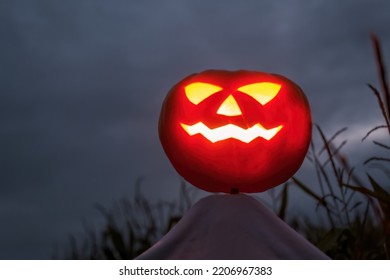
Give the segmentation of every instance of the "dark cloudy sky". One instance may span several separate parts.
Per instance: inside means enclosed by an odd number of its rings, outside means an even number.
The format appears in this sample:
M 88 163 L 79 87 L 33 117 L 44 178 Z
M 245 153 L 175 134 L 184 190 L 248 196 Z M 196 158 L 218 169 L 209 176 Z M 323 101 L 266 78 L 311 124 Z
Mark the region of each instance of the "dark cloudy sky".
M 327 1 L 220 1 L 200 0 L 196 1 L 174 0 L 165 1 L 129 0 L 1 0 L 0 5 L 0 259 L 25 258 L 49 258 L 54 244 L 62 244 L 68 234 L 81 231 L 81 219 L 85 218 L 92 223 L 100 216 L 92 206 L 97 203 L 107 206 L 125 196 L 131 197 L 136 177 L 144 176 L 143 190 L 152 197 L 176 198 L 180 180 L 166 158 L 159 143 L 157 132 L 157 124 L 161 103 L 171 86 L 189 74 L 211 68 L 220 69 L 250 69 L 282 74 L 297 82 L 305 91 L 312 107 L 313 118 L 329 135 L 346 125 L 350 128 L 344 137 L 349 139 L 348 152 L 364 157 L 365 150 L 358 146 L 361 138 L 371 126 L 382 123 L 376 107 L 376 101 L 365 85 L 368 82 L 377 84 L 373 54 L 369 37 L 370 30 L 376 32 L 381 39 L 386 61 L 390 64 L 390 1 Z

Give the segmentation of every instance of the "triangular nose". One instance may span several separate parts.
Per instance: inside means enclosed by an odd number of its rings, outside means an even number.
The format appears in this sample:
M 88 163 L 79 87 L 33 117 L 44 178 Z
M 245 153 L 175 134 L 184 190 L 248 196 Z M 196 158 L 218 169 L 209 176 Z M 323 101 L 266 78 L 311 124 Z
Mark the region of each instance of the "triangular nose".
M 229 116 L 235 116 L 242 115 L 242 113 L 236 101 L 232 95 L 229 95 L 223 102 L 220 106 L 218 110 L 217 109 L 217 114 Z

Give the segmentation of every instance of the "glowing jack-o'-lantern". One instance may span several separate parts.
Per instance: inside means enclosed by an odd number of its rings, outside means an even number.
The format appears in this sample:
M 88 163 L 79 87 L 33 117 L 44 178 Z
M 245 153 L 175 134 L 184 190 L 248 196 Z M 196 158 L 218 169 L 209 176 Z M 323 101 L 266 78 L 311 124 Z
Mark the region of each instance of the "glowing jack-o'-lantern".
M 303 162 L 311 137 L 311 116 L 308 102 L 302 90 L 294 83 L 283 76 L 253 71 L 239 71 L 210 70 L 188 76 L 173 87 L 168 94 L 163 104 L 159 124 L 159 133 L 162 146 L 175 169 L 190 183 L 202 189 L 213 192 L 261 192 L 285 182 L 296 172 Z

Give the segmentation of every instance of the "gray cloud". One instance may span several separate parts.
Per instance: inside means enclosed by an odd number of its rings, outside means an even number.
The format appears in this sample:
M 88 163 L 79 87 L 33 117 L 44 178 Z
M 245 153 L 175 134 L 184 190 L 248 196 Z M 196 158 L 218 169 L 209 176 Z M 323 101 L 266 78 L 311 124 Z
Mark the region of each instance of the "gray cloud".
M 161 102 L 171 86 L 188 74 L 210 68 L 239 69 L 253 69 L 279 73 L 296 81 L 305 90 L 311 103 L 314 120 L 322 125 L 327 132 L 332 133 L 343 126 L 353 126 L 361 122 L 370 125 L 380 122 L 375 100 L 365 85 L 366 81 L 376 83 L 375 65 L 368 35 L 371 30 L 377 32 L 382 41 L 385 52 L 389 49 L 390 39 L 386 27 L 390 25 L 388 1 L 346 1 L 341 2 L 319 1 L 312 2 L 296 1 L 244 1 L 168 1 L 163 4 L 152 1 L 9 1 L 0 3 L 0 171 L 0 258 L 47 258 L 54 243 L 61 243 L 68 233 L 80 230 L 81 216 L 94 222 L 98 215 L 92 210 L 95 202 L 107 205 L 125 195 L 131 196 L 133 183 L 138 176 L 143 175 L 146 179 L 145 191 L 154 197 L 174 197 L 179 179 L 163 153 L 158 140 L 157 123 Z M 349 134 L 355 137 L 364 130 L 359 128 Z M 385 60 L 390 61 L 388 51 Z

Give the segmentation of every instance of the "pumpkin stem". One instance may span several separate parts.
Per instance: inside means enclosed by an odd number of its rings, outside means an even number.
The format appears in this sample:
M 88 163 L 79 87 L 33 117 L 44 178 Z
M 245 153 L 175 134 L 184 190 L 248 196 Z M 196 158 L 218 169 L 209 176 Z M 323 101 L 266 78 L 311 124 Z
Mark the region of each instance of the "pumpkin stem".
M 230 194 L 234 195 L 235 194 L 239 194 L 239 189 L 237 188 L 231 188 L 230 190 Z

